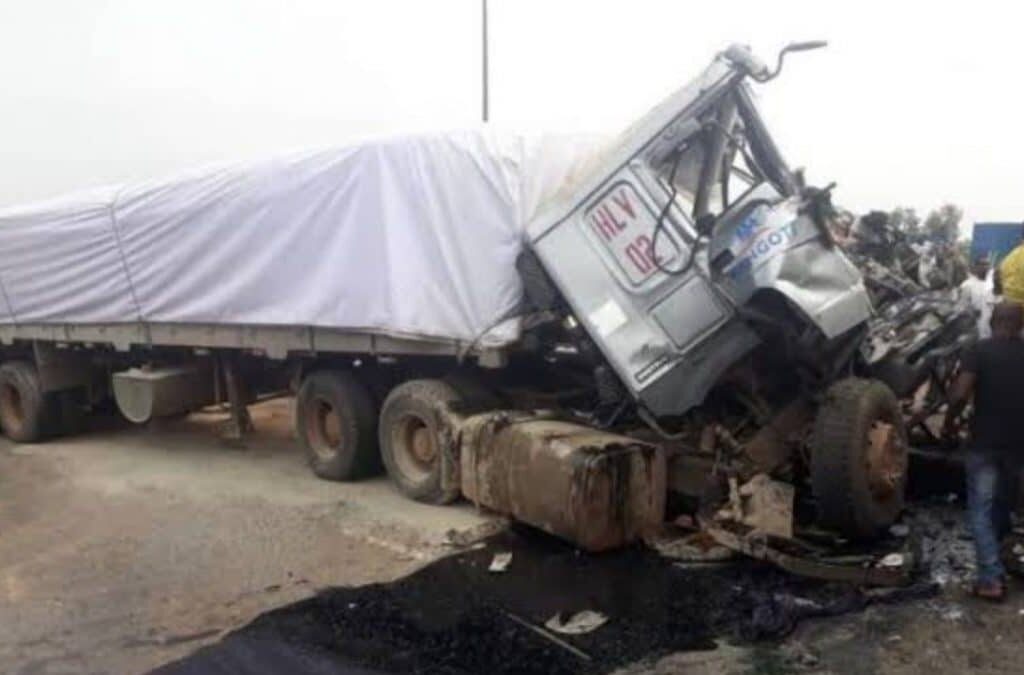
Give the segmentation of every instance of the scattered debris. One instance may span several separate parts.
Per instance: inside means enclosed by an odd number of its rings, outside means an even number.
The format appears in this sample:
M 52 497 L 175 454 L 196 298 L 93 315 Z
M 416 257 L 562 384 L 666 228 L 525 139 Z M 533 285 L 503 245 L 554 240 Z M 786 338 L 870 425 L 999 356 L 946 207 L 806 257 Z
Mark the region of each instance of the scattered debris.
M 495 554 L 487 570 L 492 573 L 502 573 L 507 570 L 512 561 L 513 555 L 511 552 L 501 552 Z
M 878 567 L 895 568 L 902 568 L 905 564 L 905 556 L 900 553 L 891 553 L 884 556 L 878 562 Z
M 756 475 L 741 486 L 734 477 L 730 477 L 729 482 L 730 497 L 727 505 L 718 513 L 717 518 L 741 523 L 765 534 L 786 538 L 793 537 L 793 506 L 795 495 L 795 489 L 792 485 L 772 480 L 764 473 Z
M 590 610 L 582 610 L 564 619 L 561 613 L 555 614 L 544 624 L 547 628 L 558 633 L 573 635 L 578 635 L 592 632 L 609 621 L 606 615 Z
M 903 523 L 898 523 L 893 525 L 889 528 L 889 532 L 892 536 L 900 538 L 904 538 L 908 536 L 910 532 L 909 526 Z
M 694 530 L 699 529 L 695 519 L 690 514 L 682 514 L 675 519 L 673 523 L 676 527 L 687 530 Z
M 800 668 L 815 668 L 820 662 L 819 656 L 801 642 L 795 641 L 785 644 L 781 649 L 782 655 L 786 662 Z
M 447 531 L 443 545 L 461 548 L 482 544 L 482 540 L 500 533 L 508 527 L 509 521 L 503 518 L 494 518 L 478 525 L 468 528 L 459 530 L 454 528 Z
M 821 551 L 809 547 L 798 540 L 773 537 L 738 523 L 724 522 L 714 523 L 704 522 L 706 532 L 722 545 L 756 559 L 770 562 L 793 574 L 831 581 L 840 581 L 869 586 L 903 586 L 909 584 L 914 565 L 913 555 L 908 552 L 898 554 L 901 562 L 900 566 L 863 564 L 871 561 L 860 556 L 832 559 L 822 555 Z
M 682 563 L 705 565 L 716 565 L 734 560 L 737 556 L 735 552 L 720 544 L 705 532 L 697 532 L 681 537 L 664 537 L 648 541 L 648 545 L 664 557 L 673 559 Z
M 921 502 L 911 516 L 912 528 L 920 537 L 922 566 L 927 570 L 932 581 L 942 587 L 950 585 L 965 585 L 971 582 L 975 567 L 972 541 L 968 532 L 963 512 L 959 507 L 950 503 L 947 498 L 940 498 L 934 503 Z
M 589 661 L 593 659 L 585 652 L 577 648 L 548 631 L 510 612 L 505 611 L 505 615 L 512 620 L 524 627 L 547 639 L 584 660 Z

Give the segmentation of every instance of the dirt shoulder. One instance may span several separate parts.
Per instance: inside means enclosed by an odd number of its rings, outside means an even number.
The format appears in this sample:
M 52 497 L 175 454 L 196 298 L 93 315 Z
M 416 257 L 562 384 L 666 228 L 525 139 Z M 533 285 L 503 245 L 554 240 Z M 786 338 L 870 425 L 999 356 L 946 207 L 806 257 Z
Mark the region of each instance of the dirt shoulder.
M 197 416 L 158 431 L 126 427 L 109 422 L 78 438 L 31 446 L 0 442 L 0 626 L 0 671 L 18 673 L 93 672 L 138 673 L 181 656 L 252 619 L 262 611 L 309 596 L 321 587 L 387 581 L 408 573 L 448 550 L 442 545 L 449 530 L 468 532 L 488 521 L 472 509 L 428 507 L 404 500 L 384 479 L 348 485 L 321 481 L 311 475 L 290 435 L 287 406 L 279 403 L 258 409 L 255 421 L 260 432 L 244 450 L 224 448 L 213 434 L 218 420 Z

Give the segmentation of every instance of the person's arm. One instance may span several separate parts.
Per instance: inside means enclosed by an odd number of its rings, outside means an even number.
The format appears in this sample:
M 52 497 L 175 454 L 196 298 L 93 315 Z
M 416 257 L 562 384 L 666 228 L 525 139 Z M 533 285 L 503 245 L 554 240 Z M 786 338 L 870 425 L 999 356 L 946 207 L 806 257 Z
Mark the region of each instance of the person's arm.
M 961 363 L 961 371 L 957 376 L 949 390 L 948 401 L 942 432 L 943 437 L 949 439 L 955 437 L 957 430 L 957 420 L 973 394 L 977 378 L 977 349 L 973 347 L 964 354 Z
M 993 292 L 995 296 L 1001 296 L 1003 291 L 1002 290 L 1002 286 L 1001 271 L 999 267 L 1000 266 L 996 266 L 993 277 Z
M 975 373 L 968 371 L 964 371 L 957 376 L 951 388 L 943 428 L 943 437 L 952 438 L 957 432 L 956 422 L 972 395 L 976 380 Z

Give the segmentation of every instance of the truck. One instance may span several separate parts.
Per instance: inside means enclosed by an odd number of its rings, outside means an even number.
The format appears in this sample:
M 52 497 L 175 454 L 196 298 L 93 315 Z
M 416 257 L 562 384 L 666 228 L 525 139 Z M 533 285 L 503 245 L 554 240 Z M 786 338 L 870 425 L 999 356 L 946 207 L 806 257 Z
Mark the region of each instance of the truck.
M 1021 240 L 1022 224 L 1018 222 L 977 222 L 973 225 L 970 249 L 970 260 L 987 259 L 993 267 L 1017 246 Z
M 778 76 L 787 53 L 820 47 L 823 43 L 796 43 L 783 50 L 772 69 L 741 45 L 727 48 L 703 72 L 614 139 L 552 150 L 543 143 L 501 146 L 475 136 L 408 138 L 248 167 L 220 169 L 0 212 L 0 427 L 13 442 L 33 442 L 80 429 L 83 415 L 113 400 L 125 417 L 138 424 L 223 403 L 231 413 L 227 433 L 237 439 L 251 427 L 246 406 L 271 395 L 294 394 L 295 431 L 315 474 L 329 480 L 356 480 L 384 469 L 399 491 L 414 500 L 441 505 L 463 498 L 600 552 L 647 536 L 678 510 L 707 514 L 744 499 L 744 486 L 766 479 L 794 501 L 793 516 L 853 538 L 871 537 L 889 526 L 902 511 L 907 471 L 907 433 L 900 399 L 880 377 L 874 310 L 863 276 L 829 234 L 830 188 L 809 188 L 785 162 L 755 104 L 753 86 Z

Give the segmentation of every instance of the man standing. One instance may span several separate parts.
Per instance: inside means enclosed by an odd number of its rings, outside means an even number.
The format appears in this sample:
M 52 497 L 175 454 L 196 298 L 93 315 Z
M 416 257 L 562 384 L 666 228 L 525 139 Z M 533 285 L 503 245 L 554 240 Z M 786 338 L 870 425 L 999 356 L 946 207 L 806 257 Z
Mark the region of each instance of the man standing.
M 1021 338 L 1021 330 L 1024 325 L 1024 309 L 1018 303 L 1002 302 L 993 309 L 991 321 L 992 337 L 980 341 L 964 355 L 961 374 L 953 384 L 944 426 L 944 437 L 955 438 L 957 418 L 972 395 L 974 399 L 974 413 L 971 425 L 971 439 L 966 462 L 968 507 L 968 522 L 974 539 L 977 567 L 976 595 L 991 600 L 1002 600 L 1006 593 L 1005 570 L 1000 559 L 1000 543 L 1011 530 L 1011 510 L 1014 504 L 1021 461 L 1024 455 L 1024 396 L 1020 396 L 1020 386 L 1024 379 L 1024 342 Z
M 975 260 L 971 270 L 971 274 L 959 287 L 959 296 L 961 301 L 970 307 L 976 313 L 978 334 L 981 339 L 991 336 L 990 323 L 992 308 L 995 303 L 995 295 L 992 284 L 988 278 L 989 266 L 985 258 L 980 257 Z

